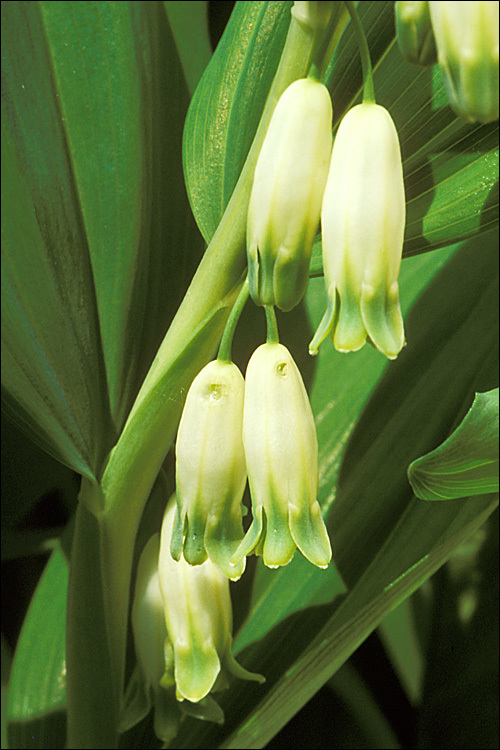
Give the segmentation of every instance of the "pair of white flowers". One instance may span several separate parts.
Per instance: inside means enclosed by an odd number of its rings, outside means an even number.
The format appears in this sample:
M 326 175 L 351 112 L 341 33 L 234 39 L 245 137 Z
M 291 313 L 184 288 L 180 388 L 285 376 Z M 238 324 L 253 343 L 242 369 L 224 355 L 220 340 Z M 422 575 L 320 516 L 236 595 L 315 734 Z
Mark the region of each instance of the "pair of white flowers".
M 263 676 L 249 672 L 236 662 L 232 654 L 232 610 L 228 579 L 209 559 L 197 566 L 189 565 L 183 558 L 176 562 L 171 557 L 170 548 L 176 504 L 174 496 L 167 506 L 160 533 L 152 536 L 142 552 L 137 573 L 132 611 L 132 622 L 137 662 L 125 696 L 120 731 L 125 731 L 146 716 L 153 704 L 154 710 L 155 734 L 167 744 L 176 734 L 182 714 L 189 714 L 199 718 L 222 722 L 224 715 L 210 693 L 226 687 L 230 674 L 239 678 L 264 682 Z
M 208 364 L 194 380 L 188 393 L 179 428 L 176 445 L 176 487 L 178 506 L 171 547 L 173 558 L 180 559 L 181 553 L 190 564 L 197 565 L 209 557 L 229 579 L 238 580 L 245 568 L 245 557 L 254 550 L 270 568 L 287 565 L 297 548 L 314 564 L 326 568 L 331 558 L 330 544 L 317 499 L 318 475 L 318 447 L 316 429 L 307 393 L 299 371 L 288 349 L 279 343 L 265 343 L 254 352 L 248 364 L 245 379 L 234 363 L 216 360 Z M 246 534 L 243 530 L 244 507 L 241 503 L 248 475 L 251 493 L 253 520 Z
M 329 302 L 326 314 L 311 345 L 311 353 L 316 353 L 318 345 L 330 332 L 337 350 L 346 352 L 359 350 L 368 339 L 389 358 L 394 359 L 404 345 L 404 329 L 399 305 L 398 282 L 405 223 L 405 201 L 401 155 L 396 127 L 386 109 L 374 103 L 363 103 L 352 108 L 341 121 L 332 150 L 332 106 L 328 89 L 314 78 L 296 80 L 283 93 L 276 107 L 257 163 L 249 207 L 247 241 L 250 292 L 254 301 L 262 305 L 274 305 L 289 311 L 301 300 L 308 282 L 308 271 L 314 238 L 321 218 L 324 271 Z

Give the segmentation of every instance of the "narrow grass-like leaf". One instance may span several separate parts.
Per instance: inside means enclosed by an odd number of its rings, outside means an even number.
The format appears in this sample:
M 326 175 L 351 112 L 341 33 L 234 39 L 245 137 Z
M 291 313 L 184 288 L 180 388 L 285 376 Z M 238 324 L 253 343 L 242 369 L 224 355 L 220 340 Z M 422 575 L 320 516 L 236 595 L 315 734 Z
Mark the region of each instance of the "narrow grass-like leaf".
M 499 491 L 499 441 L 498 426 L 499 388 L 484 393 L 477 393 L 469 411 L 461 423 L 451 435 L 436 449 L 412 462 L 408 469 L 408 477 L 417 497 L 426 500 L 442 500 Z
M 385 617 L 377 631 L 393 667 L 409 699 L 413 705 L 418 705 L 422 694 L 425 672 L 425 655 L 422 650 L 418 634 L 418 629 L 413 610 L 413 598 L 405 599 L 395 610 Z
M 64 710 L 66 705 L 65 680 L 66 671 L 65 652 L 65 616 L 68 563 L 60 548 L 53 552 L 39 583 L 26 616 L 13 661 L 8 696 L 8 730 L 9 748 L 64 748 L 66 733 Z

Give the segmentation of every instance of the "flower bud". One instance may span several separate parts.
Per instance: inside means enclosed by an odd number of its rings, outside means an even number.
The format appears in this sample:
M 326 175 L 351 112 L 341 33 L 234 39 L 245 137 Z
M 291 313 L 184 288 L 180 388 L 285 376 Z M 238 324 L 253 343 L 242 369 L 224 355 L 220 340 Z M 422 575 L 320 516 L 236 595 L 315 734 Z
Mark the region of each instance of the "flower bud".
M 175 504 L 170 502 L 165 513 L 161 531 L 159 562 L 159 581 L 164 603 L 165 620 L 169 638 L 173 649 L 174 673 L 177 699 L 181 701 L 185 699 L 195 703 L 201 700 L 224 682 L 223 669 L 240 678 L 261 681 L 262 677 L 246 671 L 234 659 L 231 652 L 232 640 L 232 611 L 228 578 L 208 559 L 198 566 L 191 566 L 182 557 L 178 562 L 172 558 L 170 550 Z
M 253 551 L 262 556 L 265 566 L 276 567 L 287 564 L 292 558 L 297 547 L 313 564 L 326 568 L 331 558 L 330 544 L 317 499 L 318 473 L 318 445 L 315 425 L 307 393 L 297 366 L 286 347 L 278 343 L 266 343 L 256 350 L 249 361 L 246 376 L 243 436 L 252 499 L 253 521 L 234 558 L 246 555 Z
M 437 61 L 437 55 L 431 21 L 429 6 L 429 2 L 425 1 L 398 0 L 395 4 L 395 16 L 398 46 L 402 55 L 406 61 L 414 65 L 427 66 L 434 65 Z
M 475 0 L 456 2 L 429 2 L 433 29 L 438 53 L 438 59 L 443 75 L 450 104 L 458 116 L 470 122 L 488 123 L 499 118 L 499 1 L 484 1 Z
M 308 273 L 313 243 L 319 222 L 322 196 L 327 176 L 332 140 L 332 108 L 329 92 L 323 84 L 309 78 L 295 81 L 283 93 L 276 106 L 256 166 L 248 211 L 247 246 L 250 295 L 258 305 L 275 305 L 285 311 L 290 310 L 300 302 L 308 283 Z
M 315 30 L 320 30 L 326 27 L 332 12 L 334 4 L 332 0 L 327 1 L 323 0 L 295 0 L 294 4 L 291 10 L 292 15 L 301 23 Z
M 387 110 L 375 103 L 363 103 L 351 109 L 342 120 L 334 144 L 329 174 L 322 207 L 323 264 L 329 301 L 327 311 L 310 345 L 310 354 L 316 354 L 319 343 L 330 333 L 336 348 L 342 352 L 356 351 L 362 347 L 368 337 L 375 347 L 391 359 L 395 359 L 405 343 L 403 323 L 399 304 L 398 275 L 401 261 L 405 222 L 405 199 L 401 155 L 396 128 Z
M 159 584 L 158 570 L 159 548 L 159 533 L 152 536 L 144 548 L 139 561 L 131 617 L 137 663 L 126 692 L 120 722 L 120 732 L 126 731 L 144 718 L 149 712 L 153 699 L 155 733 L 163 741 L 170 741 L 177 732 L 179 717 L 171 702 L 176 700 L 162 687 L 161 680 L 165 686 L 165 674 L 168 674 L 171 685 L 173 685 L 173 667 L 172 652 L 165 623 L 164 606 Z
M 209 557 L 230 579 L 238 579 L 244 571 L 245 559 L 237 565 L 230 564 L 230 558 L 244 536 L 242 521 L 242 499 L 246 482 L 246 473 L 242 433 L 244 390 L 244 378 L 236 364 L 215 360 L 204 367 L 194 380 L 189 390 L 179 427 L 176 445 L 176 485 L 178 512 L 172 543 L 172 556 L 178 560 L 184 550 L 184 558 L 194 566 L 203 562 Z

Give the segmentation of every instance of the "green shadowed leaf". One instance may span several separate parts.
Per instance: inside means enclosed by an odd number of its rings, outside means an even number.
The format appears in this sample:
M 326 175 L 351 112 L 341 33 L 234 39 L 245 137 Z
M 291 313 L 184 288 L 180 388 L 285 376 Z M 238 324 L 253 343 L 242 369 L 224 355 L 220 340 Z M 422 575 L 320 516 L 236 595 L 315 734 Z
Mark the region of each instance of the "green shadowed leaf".
M 209 36 L 206 0 L 192 0 L 188 3 L 181 1 L 164 1 L 164 5 L 183 69 L 190 94 L 192 95 L 211 57 L 212 53 Z
M 41 578 L 30 605 L 18 642 L 12 666 L 8 695 L 8 707 L 7 712 L 9 748 L 64 748 L 66 736 L 65 708 L 66 704 L 65 622 L 66 594 L 68 575 L 68 562 L 59 547 L 53 553 Z
M 49 452 L 86 476 L 97 475 L 116 434 L 110 417 L 120 427 L 201 254 L 201 239 L 192 220 L 183 182 L 180 138 L 189 97 L 163 6 L 158 3 L 47 3 L 2 5 L 3 85 L 2 114 L 3 125 L 2 256 L 3 272 L 3 380 L 5 405 L 18 424 Z
M 498 491 L 499 483 L 498 451 L 499 447 L 498 420 L 499 398 L 499 388 L 483 393 L 477 393 L 469 411 L 461 423 L 445 442 L 434 450 L 412 462 L 408 469 L 408 477 L 417 497 L 426 500 L 443 500 Z

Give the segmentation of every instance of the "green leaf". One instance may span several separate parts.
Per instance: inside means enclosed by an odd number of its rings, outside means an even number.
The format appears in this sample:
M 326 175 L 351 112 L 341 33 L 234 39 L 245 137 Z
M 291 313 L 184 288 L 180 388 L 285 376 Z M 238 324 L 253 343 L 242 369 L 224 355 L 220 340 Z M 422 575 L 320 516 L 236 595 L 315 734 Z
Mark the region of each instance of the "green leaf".
M 422 695 L 425 672 L 425 656 L 421 647 L 416 620 L 414 613 L 414 598 L 408 598 L 386 616 L 379 627 L 378 633 L 393 667 L 397 674 L 412 705 L 418 705 Z
M 184 142 L 184 166 L 187 187 L 192 209 L 205 240 L 209 242 L 219 223 L 236 183 L 259 122 L 265 101 L 279 61 L 289 24 L 291 3 L 287 2 L 253 2 L 236 3 L 227 26 L 193 98 L 186 120 Z
M 120 427 L 201 254 L 201 239 L 190 214 L 183 186 L 181 150 L 182 128 L 189 98 L 162 3 L 43 3 L 2 5 L 4 95 L 2 100 L 4 185 L 2 201 L 4 364 L 2 373 L 7 409 L 31 436 L 55 456 L 86 476 L 96 475 L 116 436 L 109 409 L 116 425 Z
M 42 3 L 44 27 L 48 40 L 54 72 L 91 259 L 111 404 L 116 423 L 120 427 L 179 301 L 201 249 L 195 233 L 183 187 L 181 152 L 182 127 L 189 101 L 173 38 L 160 3 Z
M 436 449 L 412 462 L 408 468 L 408 478 L 417 497 L 426 500 L 442 500 L 499 491 L 499 472 L 498 459 L 499 441 L 498 426 L 499 388 L 485 393 L 477 393 L 469 411 L 461 423 L 451 435 Z
M 96 472 L 99 459 L 107 448 L 110 431 L 109 413 L 91 266 L 79 211 L 75 199 L 65 135 L 53 86 L 50 63 L 38 3 L 2 5 L 2 304 L 2 376 L 4 404 L 10 414 L 33 439 L 64 463 L 88 476 Z
M 66 703 L 65 686 L 66 667 L 65 658 L 65 617 L 68 570 L 67 561 L 60 548 L 53 553 L 39 582 L 26 617 L 18 642 L 13 662 L 8 694 L 8 739 L 10 748 L 65 748 L 65 712 Z
M 175 41 L 190 94 L 194 92 L 212 54 L 209 35 L 206 0 L 192 0 L 189 4 L 176 0 L 164 1 L 164 6 Z

